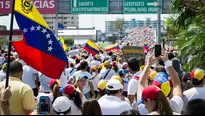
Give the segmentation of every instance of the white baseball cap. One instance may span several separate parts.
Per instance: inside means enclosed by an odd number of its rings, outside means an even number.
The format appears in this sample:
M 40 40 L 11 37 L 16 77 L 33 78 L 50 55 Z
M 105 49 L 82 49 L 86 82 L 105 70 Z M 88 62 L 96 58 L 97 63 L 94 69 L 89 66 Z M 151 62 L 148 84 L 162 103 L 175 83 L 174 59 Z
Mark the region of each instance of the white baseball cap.
M 121 82 L 115 79 L 110 79 L 112 80 L 108 80 L 108 82 L 106 86 L 106 89 L 109 90 L 113 91 L 123 89 L 123 85 L 120 83 Z
M 65 112 L 71 108 L 71 104 L 70 100 L 66 97 L 64 96 L 60 96 L 62 97 L 57 97 L 54 102 L 53 104 L 53 108 L 56 112 L 61 113 Z

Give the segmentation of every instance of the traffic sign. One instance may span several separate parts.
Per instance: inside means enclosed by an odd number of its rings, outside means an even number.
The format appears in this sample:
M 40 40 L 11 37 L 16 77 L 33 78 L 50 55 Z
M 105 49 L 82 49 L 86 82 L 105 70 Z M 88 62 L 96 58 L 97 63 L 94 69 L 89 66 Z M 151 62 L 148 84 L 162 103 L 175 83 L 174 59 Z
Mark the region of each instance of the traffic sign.
M 158 9 L 158 4 L 157 0 L 124 0 L 123 6 L 123 10 L 124 14 L 150 14 L 157 13 Z
M 108 14 L 109 9 L 109 5 L 107 4 L 109 4 L 108 0 L 71 0 L 71 13 L 74 14 Z

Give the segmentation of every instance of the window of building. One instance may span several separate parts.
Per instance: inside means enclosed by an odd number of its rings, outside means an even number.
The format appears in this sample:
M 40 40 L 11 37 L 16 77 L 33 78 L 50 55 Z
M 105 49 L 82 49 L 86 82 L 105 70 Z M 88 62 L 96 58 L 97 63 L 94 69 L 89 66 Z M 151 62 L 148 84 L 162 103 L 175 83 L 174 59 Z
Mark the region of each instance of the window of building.
M 74 19 L 74 17 L 71 17 L 71 19 Z
M 72 24 L 74 24 L 73 20 L 71 23 Z
M 64 24 L 67 24 L 67 22 L 64 22 Z
M 64 19 L 67 19 L 67 17 L 64 17 Z

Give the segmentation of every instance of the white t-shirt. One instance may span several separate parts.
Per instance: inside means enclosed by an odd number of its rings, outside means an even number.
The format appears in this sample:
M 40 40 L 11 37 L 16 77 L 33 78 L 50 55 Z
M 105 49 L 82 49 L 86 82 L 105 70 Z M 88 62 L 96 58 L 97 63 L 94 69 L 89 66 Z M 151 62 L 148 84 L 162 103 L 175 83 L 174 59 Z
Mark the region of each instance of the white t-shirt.
M 100 80 L 99 78 L 99 74 L 92 80 L 93 86 L 95 91 L 99 92 L 98 88 L 97 87 Z M 94 71 L 92 76 L 95 76 L 96 75 Z
M 68 77 L 69 79 L 70 77 L 71 76 L 76 72 L 76 68 L 70 68 L 72 67 L 68 68 L 65 70 L 66 74 Z M 72 72 L 71 73 L 71 71 L 72 71 Z
M 181 114 L 182 108 L 183 110 L 184 103 L 182 98 L 178 96 L 173 96 L 172 99 L 171 98 L 169 102 L 170 106 L 175 113 Z M 144 104 L 140 104 L 139 106 L 138 104 L 138 109 L 141 115 L 147 115 L 148 113 L 147 109 L 146 109 Z
M 39 93 L 37 97 L 37 101 L 39 102 L 40 101 L 40 97 L 43 96 L 48 96 L 49 97 L 51 102 L 52 102 L 54 98 L 52 93 L 47 94 L 45 93 Z
M 194 99 L 204 99 L 205 101 L 205 87 L 194 87 L 192 88 L 187 90 L 183 92 L 183 96 L 184 94 L 183 98 L 184 102 L 184 106 L 183 110 L 184 112 L 187 105 L 188 101 L 190 101 Z
M 132 78 L 132 80 L 131 78 L 128 84 L 128 95 L 135 95 L 137 91 L 138 87 L 138 80 L 133 78 L 136 77 L 134 76 L 140 77 L 141 71 L 140 71 L 136 73 L 135 73 Z
M 65 72 L 66 71 L 63 71 L 59 80 L 60 80 L 60 87 L 64 88 L 65 87 L 69 84 L 67 83 L 68 81 L 67 76 Z
M 90 90 L 90 87 L 88 83 L 90 81 L 91 82 L 93 81 L 89 79 L 93 79 L 92 78 L 91 74 L 86 71 L 80 71 L 82 70 L 75 72 L 73 75 L 74 80 L 76 80 L 76 77 L 80 75 L 85 76 L 87 76 L 89 78 L 86 80 L 86 84 L 84 88 L 83 89 L 83 94 L 87 94 L 86 93 L 90 92 L 91 88 Z
M 32 89 L 36 88 L 36 86 L 35 82 L 36 78 L 34 74 L 38 73 L 37 72 L 36 70 L 31 67 L 27 65 L 24 65 L 23 67 L 23 71 L 22 80 L 25 84 L 29 85 Z
M 6 74 L 2 69 L 0 72 L 0 82 L 4 81 L 6 78 Z
M 93 60 L 92 62 L 91 60 L 91 64 L 90 67 L 95 66 L 93 65 L 98 66 L 100 63 L 101 65 L 101 62 L 97 60 Z
M 102 70 L 100 71 L 100 75 L 99 76 L 101 78 L 105 79 L 105 80 L 110 80 L 112 76 L 116 74 L 115 71 L 113 69 L 105 69 L 105 70 Z M 106 73 L 109 71 L 109 73 L 107 74 L 107 76 L 105 77 Z M 109 70 L 110 70 L 110 71 Z
M 44 75 L 40 74 L 39 74 L 40 88 L 41 91 L 42 89 L 42 92 L 50 92 L 49 85 L 51 78 L 48 77 Z
M 124 84 L 123 91 L 128 91 L 128 87 L 129 79 L 127 78 L 122 78 Z
M 71 104 L 71 115 L 82 115 L 81 109 L 78 108 L 75 104 L 73 100 L 70 100 Z
M 121 99 L 115 96 L 111 96 L 105 95 L 101 97 L 98 101 L 101 108 L 102 114 L 105 115 L 119 115 L 123 112 L 131 109 L 133 108 L 125 101 L 122 101 Z

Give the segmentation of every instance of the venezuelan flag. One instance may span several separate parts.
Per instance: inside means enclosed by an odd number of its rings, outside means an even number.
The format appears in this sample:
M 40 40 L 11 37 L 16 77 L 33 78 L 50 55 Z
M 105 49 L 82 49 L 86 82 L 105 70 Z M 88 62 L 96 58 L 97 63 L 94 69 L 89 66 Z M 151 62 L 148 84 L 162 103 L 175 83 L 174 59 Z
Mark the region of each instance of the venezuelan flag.
M 68 48 L 65 43 L 64 40 L 64 39 L 61 35 L 58 39 L 61 46 L 62 46 L 65 52 L 66 50 L 67 52 Z
M 120 49 L 118 44 L 116 43 L 117 44 L 113 44 L 105 48 L 106 52 L 114 51 L 115 50 L 119 50 Z
M 145 52 L 148 53 L 149 52 L 149 48 L 147 44 L 145 43 L 143 47 Z
M 90 40 L 89 39 L 84 47 L 85 50 L 89 52 L 93 55 L 99 54 L 99 48 L 94 44 L 96 43 L 94 43 Z
M 45 21 L 40 14 L 33 4 L 28 0 L 16 0 L 14 14 L 18 25 L 20 29 L 23 33 L 23 37 L 22 39 L 17 41 L 13 41 L 12 43 L 20 58 L 29 65 L 35 69 L 39 71 L 50 78 L 59 79 L 65 67 L 66 67 L 67 61 L 66 55 L 64 51 L 56 38 Z

